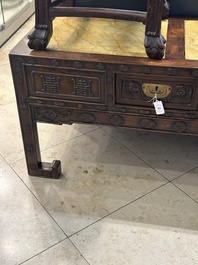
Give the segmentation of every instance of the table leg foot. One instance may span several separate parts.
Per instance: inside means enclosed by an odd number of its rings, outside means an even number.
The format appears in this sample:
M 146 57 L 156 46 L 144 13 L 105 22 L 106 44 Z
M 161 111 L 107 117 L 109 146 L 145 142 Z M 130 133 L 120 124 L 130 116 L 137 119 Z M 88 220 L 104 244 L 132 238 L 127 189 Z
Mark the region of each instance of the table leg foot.
M 61 162 L 59 160 L 55 160 L 51 163 L 41 162 L 35 167 L 31 167 L 31 165 L 28 165 L 28 171 L 29 175 L 34 176 L 47 178 L 58 179 L 61 173 Z

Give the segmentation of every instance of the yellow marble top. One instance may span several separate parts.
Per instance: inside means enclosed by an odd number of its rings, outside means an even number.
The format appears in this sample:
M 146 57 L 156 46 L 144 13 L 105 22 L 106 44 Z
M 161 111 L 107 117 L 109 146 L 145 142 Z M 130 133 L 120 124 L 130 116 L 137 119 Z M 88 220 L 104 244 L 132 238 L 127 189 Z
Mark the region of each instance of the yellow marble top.
M 106 54 L 141 57 L 147 57 L 144 47 L 144 39 L 145 25 L 139 22 L 110 19 L 94 18 L 58 17 L 53 20 L 53 35 L 48 46 L 48 49 L 57 51 L 78 52 L 89 53 Z M 187 21 L 185 23 L 185 59 L 198 60 L 198 21 Z M 167 36 L 168 20 L 162 22 L 162 33 L 165 38 Z
M 53 25 L 53 36 L 48 46 L 48 49 L 56 50 L 60 51 L 79 52 L 117 55 L 128 56 L 147 57 L 144 47 L 144 39 L 145 25 L 139 22 L 118 20 L 113 19 L 91 18 L 81 18 L 71 17 L 63 18 L 59 17 L 54 20 Z M 166 38 L 168 22 L 164 20 L 162 28 L 162 33 Z
M 198 21 L 192 21 L 189 20 L 185 21 L 185 58 L 187 59 L 194 60 L 198 60 Z

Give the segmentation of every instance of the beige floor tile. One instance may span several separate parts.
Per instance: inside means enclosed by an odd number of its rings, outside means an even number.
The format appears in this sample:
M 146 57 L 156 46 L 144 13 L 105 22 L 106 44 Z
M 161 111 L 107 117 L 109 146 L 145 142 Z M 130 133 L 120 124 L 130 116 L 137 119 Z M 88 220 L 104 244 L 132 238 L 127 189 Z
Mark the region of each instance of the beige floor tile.
M 0 155 L 0 168 L 6 165 L 7 165 L 7 163 L 4 158 Z
M 24 265 L 36 265 L 34 264 L 43 265 L 88 265 L 88 264 L 78 251 L 76 249 L 71 242 L 67 239 L 44 252 L 24 263 Z
M 2 52 L 0 48 L 0 65 L 8 64 L 9 62 L 8 56 L 3 52 Z
M 186 193 L 192 198 L 198 202 L 198 168 L 197 168 L 193 170 L 174 180 L 173 183 Z
M 138 265 L 142 264 L 153 265 L 165 265 L 169 264 L 174 265 L 194 265 L 198 264 L 198 205 L 170 183 L 166 185 L 139 200 L 123 208 L 117 212 L 107 217 L 75 235 L 70 238 L 82 254 L 90 264 L 99 265 Z
M 1 83 L 0 90 L 0 105 L 3 105 L 11 103 L 15 101 L 15 95 L 13 83 L 10 67 L 9 63 L 5 63 L 7 64 L 0 65 L 0 85 Z M 8 107 L 9 109 L 9 106 Z
M 1 201 L 0 214 L 0 239 L 0 264 L 9 265 L 18 264 L 33 256 L 66 238 L 65 234 L 61 230 L 32 194 L 18 177 L 11 169 L 8 165 L 7 167 L 0 168 L 0 197 Z
M 137 198 L 164 184 L 166 180 L 140 160 L 125 148 L 110 137 L 102 130 L 99 129 L 50 149 L 42 153 L 44 161 L 50 162 L 54 159 L 60 159 L 62 162 L 62 171 L 65 176 L 58 180 L 49 180 L 27 176 L 24 160 L 19 162 L 12 164 L 14 169 L 33 192 L 44 206 L 56 220 L 65 232 L 69 235 L 74 233 Z
M 81 124 L 65 125 L 55 125 L 40 123 L 38 123 L 38 130 L 40 146 L 41 150 L 43 150 L 47 149 L 51 147 L 67 141 L 73 139 L 91 131 L 97 130 L 99 127 L 96 125 L 91 125 L 87 124 L 85 125 Z
M 19 121 L 18 117 L 17 108 L 15 102 L 10 104 L 0 106 L 0 122 L 1 136 L 0 149 L 0 153 L 7 162 L 10 163 L 24 157 L 23 147 L 21 134 L 20 131 Z
M 170 180 L 171 180 L 194 168 L 194 167 L 198 166 L 198 151 L 197 147 L 198 143 L 198 137 L 190 136 L 178 135 L 164 134 L 148 132 L 136 131 L 124 129 L 116 128 L 102 127 L 106 131 L 121 143 L 154 168 L 164 176 Z

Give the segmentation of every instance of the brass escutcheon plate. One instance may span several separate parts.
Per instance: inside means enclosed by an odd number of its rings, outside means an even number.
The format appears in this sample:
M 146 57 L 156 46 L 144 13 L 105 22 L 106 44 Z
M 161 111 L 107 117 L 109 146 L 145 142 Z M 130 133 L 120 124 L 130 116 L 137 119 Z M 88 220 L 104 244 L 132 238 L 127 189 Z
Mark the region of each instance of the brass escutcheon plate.
M 158 84 L 146 83 L 145 82 L 142 86 L 143 91 L 146 96 L 149 97 L 154 97 L 157 93 L 157 98 L 165 98 L 171 93 L 172 89 L 172 87 L 168 85 Z

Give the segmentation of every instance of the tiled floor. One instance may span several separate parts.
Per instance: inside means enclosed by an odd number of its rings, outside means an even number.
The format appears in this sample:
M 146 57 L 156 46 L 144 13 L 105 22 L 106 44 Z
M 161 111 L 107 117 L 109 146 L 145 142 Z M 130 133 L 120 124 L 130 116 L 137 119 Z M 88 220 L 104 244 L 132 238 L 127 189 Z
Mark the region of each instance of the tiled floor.
M 0 264 L 5 265 L 23 264 L 28 265 L 89 265 L 198 265 L 198 137 L 167 135 L 133 131 L 123 129 L 81 125 L 61 126 L 39 125 L 40 139 L 43 159 L 50 161 L 54 158 L 62 160 L 63 174 L 59 180 L 52 180 L 27 176 L 14 92 L 8 58 L 9 51 L 29 30 L 33 25 L 33 17 L 0 49 L 0 172 Z

